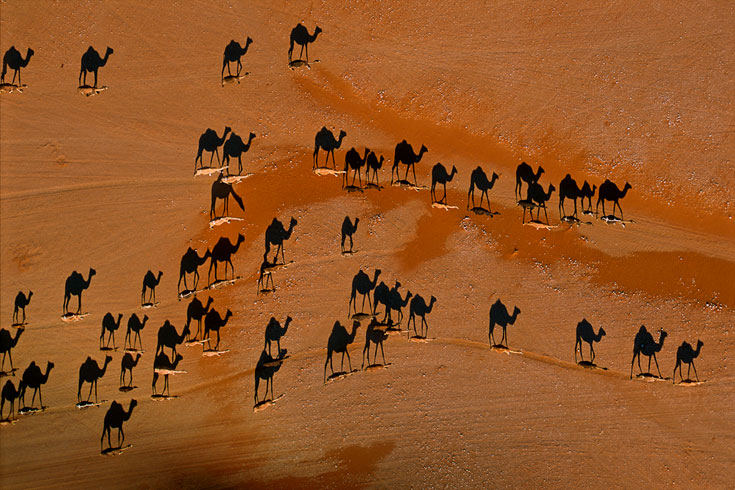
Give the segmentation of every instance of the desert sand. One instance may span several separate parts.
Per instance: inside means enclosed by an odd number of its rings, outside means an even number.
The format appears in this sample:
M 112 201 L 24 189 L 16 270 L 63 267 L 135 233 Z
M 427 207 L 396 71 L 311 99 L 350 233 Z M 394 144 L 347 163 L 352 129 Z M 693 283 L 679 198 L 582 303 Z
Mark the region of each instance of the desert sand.
M 66 486 L 442 487 L 697 486 L 729 488 L 735 478 L 735 374 L 729 361 L 734 353 L 735 258 L 734 187 L 735 126 L 733 60 L 735 10 L 726 2 L 647 4 L 620 0 L 599 7 L 576 1 L 555 7 L 532 2 L 382 2 L 180 2 L 7 2 L 0 6 L 0 49 L 32 47 L 36 53 L 22 73 L 25 91 L 0 96 L 0 326 L 10 330 L 15 294 L 33 289 L 26 328 L 13 354 L 15 385 L 29 362 L 56 364 L 42 390 L 45 409 L 0 426 L 0 478 L 3 488 Z M 327 340 L 335 320 L 351 327 L 347 312 L 351 281 L 359 269 L 413 293 L 436 298 L 425 343 L 391 333 L 384 345 L 388 365 L 322 383 Z M 234 241 L 240 232 L 246 239 L 233 259 L 237 281 L 197 295 L 234 314 L 221 332 L 220 356 L 203 356 L 201 346 L 179 346 L 181 373 L 170 376 L 171 399 L 152 399 L 150 386 L 157 330 L 167 319 L 182 331 L 188 300 L 177 299 L 178 260 L 190 245 L 202 253 L 223 235 Z M 608 223 L 584 214 L 580 225 L 559 222 L 556 193 L 549 203 L 550 228 L 523 225 L 514 196 L 515 168 L 522 161 L 543 166 L 543 188 L 571 173 L 578 182 L 632 184 L 622 203 L 626 223 Z M 192 176 L 199 135 L 208 127 L 220 134 L 226 125 L 242 136 L 257 134 L 242 163 L 249 177 L 233 185 L 245 203 L 243 212 L 231 201 L 229 215 L 243 219 L 209 227 L 210 176 Z M 339 167 L 348 148 L 371 149 L 387 158 L 379 176 L 383 188 L 346 193 L 339 177 L 312 173 L 313 135 L 323 126 L 348 133 L 335 155 Z M 432 164 L 455 165 L 459 174 L 447 185 L 449 210 L 431 206 L 429 191 L 389 186 L 394 146 L 403 139 L 430 150 L 415 167 L 419 185 L 429 187 Z M 294 319 L 280 344 L 290 353 L 274 377 L 275 403 L 253 410 L 254 374 L 269 317 Z M 101 406 L 76 408 L 77 372 L 87 355 L 102 363 L 98 335 L 106 312 L 124 315 L 107 373 L 97 384 Z M 276 292 L 255 294 L 265 230 L 273 218 L 299 220 L 285 247 L 286 266 L 272 271 Z M 669 334 L 657 358 L 665 380 L 629 378 L 634 336 L 643 323 L 655 336 L 662 327 Z M 134 391 L 118 392 L 125 324 L 132 313 L 151 317 L 142 333 L 144 353 L 134 372 Z M 120 454 L 100 456 L 99 439 L 106 409 L 114 399 L 126 406 L 133 397 L 140 403 L 124 426 L 127 448 Z M 88 46 L 115 49 L 98 76 L 106 91 L 87 98 L 77 91 L 79 59 Z M 92 266 L 97 272 L 83 298 L 84 318 L 74 323 L 61 321 L 65 278 L 76 269 L 85 275 Z M 494 217 L 465 210 L 470 172 L 478 165 L 501 176 L 489 194 Z M 510 352 L 489 349 L 488 310 L 497 298 L 522 312 L 507 330 Z M 580 368 L 574 361 L 575 327 L 582 317 L 608 334 L 595 346 L 597 369 Z M 310 67 L 287 67 L 288 33 L 299 22 L 324 30 L 309 48 Z M 677 346 L 700 339 L 705 343 L 696 363 L 700 384 L 671 384 Z M 252 36 L 240 83 L 220 84 L 222 50 L 232 38 L 242 43 Z M 163 271 L 156 308 L 140 309 L 140 283 L 147 270 Z M 340 254 L 340 226 L 345 215 L 360 217 L 353 255 Z M 360 368 L 366 321 L 349 349 L 352 368 Z M 208 263 L 199 270 L 205 284 Z

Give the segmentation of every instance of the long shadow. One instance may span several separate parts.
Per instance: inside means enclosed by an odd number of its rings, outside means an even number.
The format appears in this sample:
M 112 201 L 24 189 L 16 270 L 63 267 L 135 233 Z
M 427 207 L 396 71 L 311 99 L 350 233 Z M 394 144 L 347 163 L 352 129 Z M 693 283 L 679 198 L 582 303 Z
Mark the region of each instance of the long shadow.
M 348 237 L 350 245 L 347 253 L 353 253 L 353 236 L 357 229 L 359 223 L 359 219 L 357 216 L 354 221 L 350 220 L 349 216 L 345 216 L 341 228 L 341 252 L 345 254 L 345 242 Z
M 13 320 L 12 327 L 21 326 L 25 325 L 26 321 L 26 314 L 25 307 L 30 303 L 33 293 L 30 289 L 28 295 L 26 295 L 21 291 L 18 292 L 14 301 L 14 305 Z M 19 321 L 19 316 L 22 311 L 22 320 Z
M 627 181 L 622 191 L 614 183 L 609 180 L 605 180 L 599 187 L 597 204 L 596 205 L 595 213 L 598 212 L 600 204 L 602 203 L 602 210 L 603 218 L 606 217 L 610 220 L 616 220 L 615 211 L 616 206 L 619 210 L 621 215 L 619 220 L 623 221 L 623 214 L 622 209 L 620 206 L 619 200 L 625 197 L 627 193 L 632 187 Z M 605 210 L 605 201 L 613 201 L 613 208 L 612 215 L 606 215 Z
M 282 263 L 285 264 L 285 259 L 283 247 L 285 241 L 291 238 L 294 228 L 298 223 L 296 219 L 291 216 L 288 229 L 286 229 L 281 221 L 274 217 L 272 221 L 265 231 L 265 245 L 264 260 L 267 260 L 272 244 L 277 246 L 272 264 L 276 265 L 279 253 L 280 251 Z
M 595 342 L 600 342 L 601 338 L 607 334 L 601 326 L 599 329 L 597 334 L 595 334 L 593 327 L 585 318 L 577 324 L 576 331 L 575 354 L 575 363 L 577 360 L 577 352 L 579 352 L 582 361 L 577 364 L 590 367 L 597 367 L 594 363 L 595 355 L 593 344 Z M 590 347 L 590 360 L 585 362 L 582 350 L 582 343 L 583 341 L 588 343 Z
M 247 37 L 246 42 L 244 47 L 234 40 L 231 40 L 225 48 L 223 58 L 221 75 L 221 79 L 223 86 L 225 81 L 224 73 L 225 67 L 227 68 L 229 77 L 233 76 L 231 72 L 230 65 L 231 62 L 236 62 L 236 78 L 240 76 L 242 68 L 241 58 L 247 53 L 250 45 L 253 41 L 250 37 Z
M 652 356 L 657 368 L 659 378 L 662 378 L 656 357 L 656 353 L 662 349 L 664 341 L 667 336 L 667 332 L 660 328 L 658 342 L 656 342 L 650 332 L 648 332 L 645 326 L 642 324 L 634 339 L 633 357 L 631 363 L 630 379 L 632 379 L 634 363 L 637 357 L 639 370 L 639 377 L 654 377 L 650 370 Z M 640 363 L 640 355 L 644 355 L 648 357 L 648 371 L 644 373 Z
M 54 367 L 54 363 L 48 360 L 45 372 L 40 371 L 42 370 L 36 364 L 33 360 L 25 370 L 22 376 L 19 388 L 19 407 L 22 402 L 24 408 L 19 408 L 19 413 L 33 411 L 36 393 L 39 397 L 40 410 L 44 410 L 41 393 L 41 386 L 47 383 L 51 371 Z M 31 402 L 31 407 L 27 407 L 25 403 L 25 395 L 28 388 L 33 388 L 34 390 Z
M 346 136 L 346 132 L 342 130 L 339 133 L 339 137 L 335 138 L 333 133 L 324 126 L 315 134 L 315 142 L 313 156 L 313 170 L 321 168 L 327 168 L 329 157 L 331 154 L 333 165 L 333 170 L 336 170 L 336 166 L 334 154 L 334 150 L 340 148 L 343 140 Z M 318 155 L 319 149 L 322 149 L 326 152 L 325 167 L 318 167 Z
M 100 350 L 114 350 L 116 349 L 115 338 L 114 340 L 115 331 L 119 329 L 123 315 L 124 314 L 119 314 L 116 321 L 111 313 L 109 312 L 105 314 L 102 320 L 100 339 L 99 337 Z M 109 332 L 106 344 L 104 341 L 105 332 Z M 113 347 L 110 349 L 109 344 L 112 339 Z
M 232 185 L 223 181 L 223 173 L 220 173 L 217 179 L 212 183 L 211 192 L 210 222 L 220 218 L 228 217 L 229 209 L 229 198 L 231 195 L 243 212 L 244 210 L 244 205 L 242 199 L 235 191 Z M 216 201 L 219 199 L 223 201 L 223 210 L 221 216 L 216 216 L 215 210 L 216 206 Z
M 78 391 L 77 395 L 78 403 L 85 402 L 89 402 L 91 397 L 92 389 L 94 389 L 95 395 L 95 403 L 98 403 L 97 382 L 106 372 L 107 366 L 112 360 L 111 356 L 107 355 L 104 360 L 104 364 L 101 369 L 97 361 L 88 356 L 79 368 L 78 385 Z M 90 388 L 88 396 L 86 400 L 82 400 L 81 391 L 82 387 L 85 382 L 90 384 Z
M 5 53 L 3 57 L 3 64 L 2 73 L 0 77 L 0 82 L 2 82 L 3 86 L 10 85 L 14 85 L 16 76 L 17 74 L 18 80 L 17 87 L 22 87 L 22 85 L 20 69 L 26 67 L 34 53 L 33 49 L 29 48 L 27 50 L 25 58 L 22 57 L 20 52 L 12 45 Z M 5 77 L 8 67 L 14 71 L 12 80 L 10 84 L 5 84 Z
M 92 278 L 96 273 L 95 269 L 91 268 L 90 267 L 87 280 L 77 271 L 73 271 L 68 277 L 65 282 L 65 289 L 63 307 L 63 315 L 66 316 L 70 314 L 68 307 L 71 297 L 72 296 L 77 296 L 78 300 L 78 307 L 76 312 L 77 316 L 81 314 L 82 300 L 82 295 L 83 291 L 89 288 Z
M 177 287 L 180 297 L 183 295 L 195 292 L 198 285 L 199 277 L 198 268 L 205 263 L 208 258 L 212 255 L 208 248 L 201 258 L 193 248 L 189 247 L 186 252 L 182 256 L 180 262 L 180 274 Z M 193 278 L 194 282 L 193 289 L 188 289 L 186 274 L 193 274 Z M 180 290 L 182 279 L 184 283 L 184 290 Z
M 428 150 L 426 146 L 422 145 L 418 154 L 414 152 L 413 147 L 404 139 L 396 145 L 394 155 L 394 161 L 391 170 L 391 184 L 394 184 L 394 173 L 397 178 L 396 181 L 399 183 L 404 182 L 408 185 L 416 186 L 417 184 L 415 172 L 415 164 L 420 162 L 421 158 Z M 406 164 L 406 173 L 403 179 L 401 181 L 399 174 L 399 164 Z M 413 170 L 414 183 L 410 183 L 408 180 L 408 176 L 409 170 Z
M 15 371 L 13 364 L 11 351 L 17 344 L 21 335 L 23 334 L 25 328 L 21 327 L 16 330 L 14 337 L 7 329 L 0 329 L 0 351 L 3 356 L 0 368 L 5 375 L 4 367 L 5 365 L 6 356 L 9 356 L 10 368 L 11 368 L 10 373 Z
M 254 372 L 254 409 L 265 404 L 269 401 L 271 402 L 275 401 L 273 390 L 273 378 L 275 374 L 281 367 L 284 359 L 287 353 L 287 349 L 279 350 L 279 355 L 275 358 L 270 355 L 264 350 L 262 351 Z M 261 379 L 266 382 L 265 392 L 266 396 L 263 400 L 259 400 L 258 392 Z M 270 386 L 271 399 L 267 398 L 269 385 Z
M 512 314 L 509 314 L 506 305 L 498 298 L 495 303 L 491 306 L 489 313 L 489 342 L 492 347 L 497 348 L 503 348 L 507 349 L 508 340 L 507 335 L 507 327 L 514 324 L 521 311 L 516 305 L 514 308 Z M 503 331 L 501 339 L 499 343 L 496 343 L 494 339 L 494 330 L 496 326 L 500 326 Z M 502 344 L 504 340 L 507 344 Z
M 244 235 L 238 233 L 238 235 L 235 245 L 226 237 L 221 237 L 212 249 L 210 257 L 210 265 L 207 279 L 210 287 L 215 284 L 211 280 L 211 273 L 214 268 L 214 278 L 215 282 L 218 280 L 217 275 L 217 263 L 224 263 L 225 269 L 225 280 L 227 280 L 227 273 L 228 265 L 232 272 L 233 279 L 235 277 L 234 266 L 232 262 L 232 257 L 238 250 L 244 239 Z
M 298 61 L 305 61 L 307 64 L 309 60 L 308 53 L 308 44 L 313 43 L 322 31 L 320 27 L 316 26 L 312 34 L 309 34 L 307 28 L 299 22 L 290 32 L 290 46 L 288 52 L 289 66 L 293 62 L 292 57 L 294 46 L 294 44 L 301 46 L 301 50 Z M 306 60 L 301 60 L 301 56 L 304 54 L 304 50 L 306 50 Z
M 690 372 L 693 367 L 696 378 L 696 382 L 699 382 L 698 374 L 694 365 L 694 359 L 698 357 L 701 351 L 703 344 L 702 340 L 698 340 L 696 350 L 687 342 L 684 340 L 677 350 L 676 361 L 672 377 L 672 383 L 675 383 L 677 367 L 679 372 L 681 383 L 691 383 L 695 382 L 690 379 Z M 687 380 L 684 380 L 681 369 L 681 364 L 688 364 Z
M 423 297 L 417 294 L 411 300 L 409 310 L 409 318 L 407 322 L 407 328 L 408 338 L 411 339 L 410 330 L 411 323 L 413 320 L 414 334 L 413 338 L 426 339 L 428 335 L 428 323 L 424 317 L 431 312 L 436 301 L 436 298 L 432 295 L 428 304 L 428 306 Z M 417 332 L 416 325 L 416 315 L 421 318 L 420 333 Z
M 156 304 L 155 290 L 160 282 L 163 272 L 159 270 L 157 276 L 150 270 L 148 270 L 144 277 L 142 286 L 141 297 L 141 306 L 152 306 Z M 146 302 L 145 296 L 147 291 L 150 291 L 148 300 Z
M 356 297 L 358 293 L 362 296 L 362 304 L 361 309 L 364 309 L 365 299 L 367 298 L 371 315 L 373 312 L 372 300 L 370 295 L 371 291 L 375 289 L 377 285 L 377 280 L 381 272 L 380 268 L 375 270 L 373 280 L 371 281 L 368 275 L 360 269 L 357 274 L 353 277 L 351 289 L 350 299 L 348 303 L 348 318 L 349 316 L 354 304 L 354 309 L 356 316 L 358 313 L 356 307 Z
M 123 430 L 123 426 L 124 422 L 128 421 L 132 415 L 133 410 L 137 405 L 137 399 L 131 399 L 127 412 L 120 403 L 114 400 L 105 415 L 103 423 L 103 429 L 100 444 L 101 453 L 106 455 L 103 445 L 105 434 L 107 434 L 108 446 L 107 452 L 109 452 L 122 449 L 125 438 Z M 110 435 L 113 428 L 118 428 L 118 447 L 113 449 L 110 440 Z
M 432 182 L 430 192 L 432 203 L 438 203 L 446 205 L 447 196 L 446 185 L 447 183 L 452 181 L 457 172 L 456 166 L 452 166 L 452 170 L 449 174 L 446 168 L 440 163 L 436 163 L 432 169 Z M 443 184 L 444 194 L 442 199 L 438 200 L 436 197 L 435 189 L 437 184 Z
M 342 353 L 341 365 L 339 374 L 344 374 L 343 369 L 344 357 L 347 355 L 350 372 L 352 372 L 351 361 L 348 350 L 348 346 L 354 342 L 357 329 L 361 324 L 357 321 L 353 321 L 352 331 L 348 332 L 344 326 L 337 320 L 334 324 L 328 340 L 327 349 L 327 356 L 324 367 L 324 381 L 326 384 L 327 378 L 326 373 L 328 364 L 330 366 L 333 377 L 335 374 L 332 362 L 333 353 Z
M 81 57 L 81 64 L 79 78 L 79 87 L 84 88 L 88 87 L 86 84 L 87 73 L 94 73 L 94 85 L 90 88 L 97 88 L 98 82 L 98 72 L 99 68 L 105 66 L 110 55 L 114 52 L 112 48 L 107 47 L 104 58 L 100 57 L 99 53 L 90 45 L 88 49 Z
M 197 171 L 203 164 L 202 157 L 202 153 L 206 151 L 211 153 L 209 165 L 211 169 L 212 159 L 216 156 L 219 165 L 220 161 L 218 148 L 223 145 L 228 134 L 231 130 L 230 126 L 226 126 L 223 133 L 222 137 L 218 137 L 216 131 L 208 127 L 200 136 L 198 143 L 198 148 L 195 160 L 194 174 L 196 175 Z

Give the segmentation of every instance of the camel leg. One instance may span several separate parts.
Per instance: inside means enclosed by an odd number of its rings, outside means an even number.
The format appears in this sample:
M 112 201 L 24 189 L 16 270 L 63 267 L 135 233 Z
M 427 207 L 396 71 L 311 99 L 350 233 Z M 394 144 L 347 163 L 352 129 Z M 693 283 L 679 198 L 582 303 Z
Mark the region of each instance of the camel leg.
M 649 358 L 648 367 L 648 371 L 649 375 L 651 373 L 650 369 L 651 361 L 651 357 L 653 356 L 648 356 Z
M 619 201 L 616 200 L 614 204 L 613 213 L 614 214 L 615 207 L 617 204 L 618 209 L 620 210 L 621 216 L 621 220 L 623 220 L 623 215 L 622 208 L 620 206 Z
M 369 363 L 369 352 L 370 342 L 368 341 L 367 340 L 363 350 L 362 357 L 362 362 L 361 369 L 363 369 L 365 364 L 365 354 L 367 350 L 368 365 Z
M 140 346 L 140 347 L 142 351 L 142 340 L 141 340 L 139 331 L 137 332 L 136 333 L 136 337 Z M 135 342 L 134 341 L 133 347 L 135 346 Z
M 445 205 L 446 204 L 447 194 L 446 188 L 446 184 L 445 182 L 443 186 L 444 188 L 444 195 L 442 201 Z
M 93 382 L 91 383 L 90 384 L 90 388 L 87 399 L 86 401 L 88 402 L 91 398 L 91 396 L 92 390 L 94 386 L 94 382 Z
M 81 301 L 82 303 L 81 296 L 82 298 L 81 292 L 78 296 L 78 305 L 77 314 L 81 314 Z
M 698 376 L 698 374 L 696 370 L 696 365 L 695 367 L 694 362 L 692 359 L 692 363 L 691 361 L 690 366 L 694 368 L 695 374 L 695 378 L 696 376 L 697 381 L 699 381 Z M 689 373 L 688 376 L 689 378 Z
M 385 365 L 387 364 L 385 359 L 383 346 L 383 342 L 381 340 L 380 344 L 382 357 L 383 359 L 383 364 Z M 377 346 L 376 348 L 376 357 L 377 355 Z
M 98 402 L 97 385 L 97 380 L 94 381 L 95 400 L 96 404 Z
M 640 360 L 641 355 L 638 352 L 638 361 L 639 371 L 642 375 L 643 372 Z
M 122 439 L 118 444 L 120 448 L 121 448 L 125 438 L 123 428 L 121 423 L 119 430 L 119 439 L 122 438 Z
M 345 352 L 342 352 L 341 362 L 340 369 L 342 372 L 343 370 L 343 362 L 344 360 Z
M 594 347 L 593 349 L 593 344 L 594 343 L 590 342 L 591 360 L 590 362 L 594 362 L 595 356 Z
M 220 332 L 221 331 L 217 330 L 217 342 L 215 348 L 215 350 L 218 350 L 219 345 L 220 341 Z M 279 354 L 280 352 L 280 346 L 279 348 Z
M 653 358 L 655 362 L 660 379 L 662 377 L 659 366 L 657 362 L 656 354 L 654 352 L 653 357 Z M 649 365 L 650 363 L 650 357 L 649 359 Z
M 578 338 L 575 343 L 574 351 L 575 357 L 575 362 L 577 362 L 577 352 L 579 351 L 581 356 L 580 342 L 580 339 Z M 583 358 L 582 359 L 583 361 Z
M 352 372 L 351 363 L 351 361 L 349 353 L 346 347 L 345 349 L 345 354 L 347 355 L 350 372 Z

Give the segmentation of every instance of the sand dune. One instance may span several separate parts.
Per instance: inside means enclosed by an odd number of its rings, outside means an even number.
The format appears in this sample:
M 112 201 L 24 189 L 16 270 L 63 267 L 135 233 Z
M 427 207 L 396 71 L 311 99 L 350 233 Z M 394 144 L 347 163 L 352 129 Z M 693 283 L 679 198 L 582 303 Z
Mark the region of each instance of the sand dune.
M 0 321 L 9 330 L 15 293 L 33 289 L 26 329 L 13 353 L 15 385 L 28 363 L 56 363 L 42 394 L 47 409 L 0 426 L 0 480 L 6 488 L 84 485 L 339 486 L 685 486 L 729 487 L 735 474 L 735 384 L 731 366 L 735 263 L 735 231 L 732 220 L 733 152 L 732 9 L 726 5 L 643 5 L 620 1 L 605 6 L 453 3 L 434 8 L 419 2 L 216 3 L 191 1 L 173 8 L 164 2 L 95 4 L 4 2 L 0 22 L 0 49 L 33 47 L 35 55 L 23 72 L 23 93 L 0 93 Z M 408 342 L 405 333 L 389 335 L 384 344 L 387 365 L 322 383 L 327 340 L 335 319 L 348 327 L 347 308 L 352 278 L 360 268 L 372 277 L 375 268 L 388 286 L 400 280 L 403 292 L 437 297 L 426 342 Z M 203 355 L 202 345 L 178 346 L 184 359 L 169 380 L 171 398 L 150 398 L 157 329 L 168 319 L 181 332 L 188 302 L 177 297 L 179 259 L 190 245 L 201 254 L 223 235 L 234 241 L 240 232 L 246 239 L 233 259 L 237 280 L 196 294 L 222 312 L 233 310 L 216 355 Z M 544 166 L 543 188 L 571 173 L 578 181 L 631 183 L 633 188 L 622 202 L 626 226 L 582 214 L 580 224 L 559 222 L 556 193 L 549 203 L 550 230 L 524 226 L 513 193 L 517 163 Z M 232 183 L 244 202 L 244 212 L 231 202 L 229 219 L 209 224 L 210 186 L 217 174 L 193 176 L 198 136 L 208 127 L 221 134 L 226 125 L 242 136 L 257 134 L 242 163 L 248 178 Z M 346 150 L 370 148 L 387 158 L 380 173 L 381 190 L 343 191 L 342 176 L 312 173 L 313 135 L 323 126 L 348 134 L 335 156 L 341 171 Z M 678 344 L 705 342 L 696 366 L 702 385 L 672 385 L 671 380 L 629 379 L 633 339 L 641 324 L 669 334 L 657 358 L 663 375 L 670 378 Z M 294 319 L 281 343 L 289 355 L 273 378 L 276 401 L 254 410 L 254 375 L 269 317 Z M 274 217 L 299 221 L 285 248 L 286 266 L 272 269 L 276 292 L 256 294 L 265 229 Z M 118 391 L 125 325 L 131 313 L 149 315 L 132 391 Z M 140 403 L 125 426 L 126 450 L 101 457 L 98 443 L 105 411 L 113 399 L 126 406 L 132 397 Z M 389 185 L 394 146 L 403 139 L 430 148 L 416 168 L 418 191 Z M 76 91 L 79 58 L 91 43 L 101 54 L 108 45 L 116 50 L 98 76 L 106 91 L 88 98 Z M 114 358 L 97 387 L 101 406 L 76 409 L 77 371 L 88 355 L 101 363 L 108 352 Z M 61 321 L 64 280 L 74 269 L 84 273 L 92 266 L 97 272 L 83 298 L 83 319 Z M 508 330 L 510 353 L 489 349 L 488 310 L 496 298 L 523 311 Z M 494 216 L 466 210 L 469 174 L 478 165 L 501 176 L 489 194 Z M 288 32 L 298 22 L 324 30 L 308 52 L 317 62 L 291 70 L 287 65 Z M 599 369 L 586 369 L 574 363 L 575 326 L 583 318 L 608 333 L 595 347 Z M 248 76 L 221 86 L 221 50 L 232 38 L 243 43 L 248 35 L 255 40 L 242 61 Z M 447 209 L 432 206 L 429 195 L 431 166 L 438 161 L 460 173 L 447 186 Z M 124 315 L 114 351 L 99 352 L 101 321 L 106 312 Z M 164 271 L 153 308 L 139 308 L 142 278 L 147 270 Z M 353 255 L 340 254 L 340 227 L 345 215 L 360 217 Z M 353 368 L 360 368 L 366 320 L 349 350 Z M 202 286 L 207 280 L 208 262 L 200 270 Z

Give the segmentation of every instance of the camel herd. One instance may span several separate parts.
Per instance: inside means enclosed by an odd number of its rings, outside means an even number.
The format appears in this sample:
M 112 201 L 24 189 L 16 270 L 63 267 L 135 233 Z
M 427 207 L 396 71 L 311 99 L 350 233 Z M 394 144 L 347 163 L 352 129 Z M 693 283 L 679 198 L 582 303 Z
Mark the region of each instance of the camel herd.
M 224 236 L 202 254 L 190 246 L 181 258 L 178 285 L 179 299 L 191 298 L 186 309 L 186 321 L 180 332 L 167 318 L 158 330 L 153 365 L 152 396 L 170 396 L 169 376 L 175 374 L 183 357 L 176 348 L 186 342 L 207 343 L 210 350 L 219 351 L 221 331 L 235 314 L 228 308 L 224 314 L 214 308 L 211 295 L 204 303 L 197 295 L 226 281 L 237 279 L 232 259 L 246 239 L 239 233 L 234 242 Z M 378 349 L 386 366 L 384 344 L 391 331 L 401 331 L 405 307 L 409 310 L 405 329 L 409 338 L 412 324 L 415 340 L 427 339 L 429 328 L 427 320 L 438 300 L 432 295 L 427 299 L 408 290 L 402 294 L 399 280 L 391 287 L 379 279 L 382 270 L 376 268 L 371 275 L 359 269 L 352 281 L 347 314 L 352 323 L 350 329 L 336 320 L 327 339 L 323 381 L 327 382 L 327 366 L 331 368 L 333 379 L 352 372 L 349 347 L 354 341 L 363 318 L 371 318 L 366 328 L 362 368 L 376 365 Z M 246 143 L 227 126 L 220 137 L 214 129 L 208 129 L 199 137 L 194 174 L 203 168 L 203 152 L 210 152 L 210 166 L 215 156 L 220 163 L 219 146 L 223 147 L 222 167 L 211 189 L 210 221 L 216 219 L 215 206 L 218 199 L 223 201 L 223 217 L 227 217 L 229 196 L 244 210 L 243 202 L 232 183 L 225 181 L 224 172 L 229 176 L 231 159 L 238 159 L 238 174 L 242 174 L 242 155 L 248 151 L 256 135 L 251 132 Z M 268 391 L 273 402 L 273 378 L 288 356 L 281 343 L 294 319 L 288 315 L 282 323 L 272 316 L 265 328 L 264 345 L 256 364 L 254 375 L 254 406 L 267 402 Z M 559 215 L 562 220 L 577 219 L 577 200 L 581 201 L 584 212 L 591 212 L 592 197 L 597 193 L 596 213 L 601 203 L 604 216 L 606 200 L 622 213 L 620 201 L 632 187 L 627 182 L 622 190 L 608 179 L 598 187 L 585 181 L 581 187 L 568 173 L 559 184 Z M 552 184 L 545 187 L 539 182 L 545 170 L 539 165 L 535 171 L 523 161 L 516 169 L 515 196 L 524 213 L 536 211 L 536 221 L 542 208 L 548 225 L 547 203 L 557 188 Z M 284 242 L 290 239 L 298 223 L 292 216 L 287 227 L 276 217 L 264 231 L 264 252 L 258 282 L 258 292 L 274 287 L 271 269 L 285 263 Z M 343 188 L 363 187 L 361 175 L 364 167 L 367 185 L 380 188 L 378 173 L 386 160 L 367 147 L 361 152 L 353 147 L 345 153 Z M 44 372 L 33 360 L 22 374 L 17 389 L 12 380 L 7 380 L 2 390 L 1 417 L 5 402 L 9 403 L 12 417 L 16 398 L 20 409 L 26 410 L 25 396 L 28 389 L 33 388 L 32 407 L 37 393 L 42 410 L 41 387 L 47 383 L 54 363 L 48 360 Z M 128 319 L 120 367 L 120 391 L 133 390 L 133 371 L 141 359 L 143 346 L 140 334 L 150 318 L 132 313 Z M 429 150 L 422 144 L 417 152 L 405 139 L 396 144 L 391 169 L 391 184 L 416 186 L 416 165 Z M 490 306 L 488 338 L 492 348 L 508 349 L 507 327 L 516 323 L 521 311 L 517 305 L 511 311 L 499 299 Z M 12 325 L 18 327 L 14 336 L 6 329 L 0 329 L 0 348 L 3 370 L 6 356 L 10 357 L 10 376 L 15 376 L 11 351 L 17 345 L 26 324 L 26 310 L 34 292 L 16 294 Z M 77 403 L 89 405 L 93 389 L 97 403 L 97 383 L 113 360 L 112 354 L 99 362 L 88 355 L 79 367 Z M 82 316 L 82 293 L 89 288 L 96 271 L 90 267 L 86 277 L 74 270 L 66 279 L 62 312 L 66 319 Z M 471 173 L 466 208 L 491 213 L 488 193 L 500 177 L 496 172 L 489 175 L 479 165 Z M 601 328 L 596 331 L 584 318 L 576 327 L 575 362 L 579 354 L 587 366 L 594 366 L 595 346 L 607 333 Z M 634 354 L 631 364 L 631 379 L 636 358 L 642 374 L 640 356 L 647 356 L 649 373 L 652 357 L 658 369 L 656 353 L 661 351 L 667 333 L 661 329 L 658 341 L 642 325 L 634 340 Z M 326 152 L 325 167 L 332 159 L 332 169 L 336 171 L 335 150 L 340 148 L 348 133 L 341 131 L 337 135 L 323 126 L 314 136 L 313 169 L 319 169 L 319 150 Z M 113 401 L 104 415 L 101 448 L 106 434 L 111 449 L 110 434 L 112 428 L 118 428 L 118 448 L 124 441 L 123 423 L 129 419 L 138 402 L 132 398 L 126 411 L 118 401 Z M 459 173 L 454 165 L 449 172 L 441 162 L 431 168 L 431 202 L 447 204 L 447 186 Z M 108 47 L 103 58 L 91 45 L 81 58 L 79 85 L 86 84 L 87 73 L 93 73 L 96 89 L 99 68 L 105 66 L 113 50 Z M 109 312 L 102 317 L 99 349 L 105 352 L 115 352 L 115 331 L 121 327 L 123 315 Z M 236 77 L 240 76 L 243 56 L 254 41 L 248 36 L 244 47 L 233 40 L 225 47 L 221 73 L 223 84 L 225 67 L 232 78 L 230 63 L 236 63 Z M 289 64 L 295 66 L 292 56 L 295 45 L 300 45 L 308 64 L 308 46 L 323 31 L 317 26 L 311 35 L 300 23 L 290 33 Z M 156 289 L 164 273 L 149 271 L 144 275 L 141 293 L 141 308 L 156 308 Z M 2 81 L 9 66 L 20 84 L 20 68 L 27 66 L 34 51 L 29 48 L 25 58 L 12 46 L 3 57 Z M 677 351 L 674 378 L 682 363 L 695 370 L 694 361 L 704 344 L 698 340 L 696 349 L 684 341 Z M 345 216 L 341 229 L 341 253 L 353 253 L 353 236 L 357 231 L 359 219 Z M 208 288 L 198 289 L 200 268 L 208 259 L 210 263 L 207 276 Z M 341 371 L 334 372 L 333 354 L 341 354 Z M 574 203 L 574 213 L 568 216 L 563 205 L 567 199 Z M 590 345 L 590 361 L 584 361 L 582 342 Z M 259 384 L 266 381 L 264 401 L 258 397 Z M 72 295 L 77 297 L 76 313 L 68 310 Z M 495 342 L 495 327 L 502 328 L 500 343 Z M 436 187 L 443 185 L 443 197 L 437 200 Z M 90 385 L 86 399 L 81 395 L 85 382 Z M 378 321 L 379 306 L 384 307 L 383 319 Z M 162 375 L 163 384 L 160 394 L 156 385 Z M 480 192 L 479 206 L 475 202 L 475 188 Z M 344 357 L 348 360 L 349 373 L 344 371 Z M 218 266 L 224 267 L 223 278 L 218 274 Z M 352 172 L 352 183 L 348 185 L 348 172 Z M 370 361 L 370 347 L 374 349 L 372 365 Z M 401 165 L 407 167 L 401 180 Z M 524 199 L 522 192 L 524 182 L 527 187 Z M 409 172 L 413 174 L 413 182 L 408 182 Z M 487 209 L 482 207 L 483 197 L 487 202 Z M 364 312 L 367 299 L 369 312 Z M 273 355 L 272 343 L 278 351 Z M 349 238 L 349 250 L 344 248 Z M 193 281 L 190 288 L 187 276 Z

